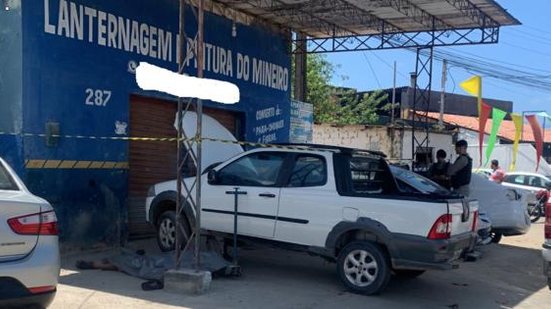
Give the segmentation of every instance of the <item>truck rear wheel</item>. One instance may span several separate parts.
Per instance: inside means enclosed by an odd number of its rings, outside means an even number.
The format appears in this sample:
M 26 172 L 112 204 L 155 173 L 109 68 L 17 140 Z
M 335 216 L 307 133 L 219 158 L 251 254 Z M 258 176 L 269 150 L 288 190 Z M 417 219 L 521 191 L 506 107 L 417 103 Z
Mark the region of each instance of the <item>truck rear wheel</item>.
M 382 248 L 378 245 L 370 242 L 362 241 L 353 241 L 345 246 L 339 254 L 337 261 L 337 271 L 341 281 L 347 288 L 353 292 L 369 295 L 377 294 L 383 291 L 386 287 L 389 281 L 391 272 L 388 261 Z

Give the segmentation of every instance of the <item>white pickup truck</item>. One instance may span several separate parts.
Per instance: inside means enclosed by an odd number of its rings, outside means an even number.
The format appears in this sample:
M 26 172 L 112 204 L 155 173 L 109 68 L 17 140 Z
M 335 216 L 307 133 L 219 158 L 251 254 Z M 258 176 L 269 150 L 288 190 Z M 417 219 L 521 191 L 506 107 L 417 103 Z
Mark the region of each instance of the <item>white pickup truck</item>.
M 247 194 L 239 196 L 238 233 L 240 239 L 256 240 L 321 256 L 336 263 L 340 279 L 347 288 L 355 292 L 367 294 L 379 293 L 385 288 L 392 274 L 414 277 L 429 269 L 452 269 L 463 252 L 474 243 L 478 202 L 466 200 L 445 190 L 429 190 L 417 191 L 413 188 L 403 191 L 393 176 L 382 153 L 339 147 L 308 145 L 308 148 L 259 148 L 244 152 L 203 173 L 201 223 L 205 231 L 230 236 L 233 232 L 234 196 L 226 193 L 237 187 Z M 166 251 L 174 249 L 176 232 L 174 228 L 175 216 L 176 180 L 151 186 L 145 207 L 147 220 L 157 228 L 159 248 Z M 195 217 L 192 209 L 185 207 L 185 226 L 193 226 Z

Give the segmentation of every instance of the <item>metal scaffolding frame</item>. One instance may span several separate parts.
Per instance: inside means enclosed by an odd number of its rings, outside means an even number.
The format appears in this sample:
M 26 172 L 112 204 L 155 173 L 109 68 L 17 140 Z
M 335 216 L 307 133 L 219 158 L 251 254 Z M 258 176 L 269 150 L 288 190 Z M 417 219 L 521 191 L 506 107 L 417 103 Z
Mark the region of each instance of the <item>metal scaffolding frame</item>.
M 452 46 L 483 44 L 493 44 L 498 42 L 499 38 L 499 27 L 492 27 L 490 28 L 480 28 L 454 29 L 434 31 L 424 31 L 389 33 L 381 33 L 369 35 L 355 36 L 336 36 L 324 38 L 314 38 L 310 37 L 302 40 L 294 40 L 292 53 L 317 53 L 340 52 L 381 50 L 411 48 L 418 48 Z
M 417 49 L 415 75 L 411 77 L 415 79 L 415 86 L 413 90 L 412 121 L 412 170 L 416 170 L 415 161 L 415 157 L 419 150 L 428 149 L 430 142 L 430 131 L 428 115 L 431 101 L 432 75 L 433 63 L 433 46 L 430 47 Z M 418 79 L 426 79 L 427 81 L 422 87 Z M 422 132 L 422 134 L 417 135 L 416 132 Z
M 199 271 L 200 267 L 201 214 L 201 191 L 202 183 L 201 179 L 202 163 L 202 127 L 203 103 L 201 99 L 187 99 L 185 103 L 183 98 L 178 98 L 177 125 L 178 125 L 177 132 L 178 137 L 177 154 L 177 166 L 176 170 L 177 176 L 176 219 L 175 225 L 176 235 L 176 242 L 175 246 L 176 258 L 176 267 L 178 268 L 181 264 L 182 253 L 186 251 L 193 242 L 194 244 L 194 269 Z M 197 18 L 198 29 L 196 49 L 190 51 L 196 55 L 199 64 L 203 63 L 204 53 L 204 0 L 199 0 L 199 4 L 194 14 Z M 186 0 L 179 0 L 179 39 L 178 43 L 181 51 L 178 58 L 179 74 L 184 74 L 184 44 L 187 38 L 184 31 L 185 23 L 185 6 Z M 190 111 L 193 106 L 196 114 L 196 134 L 192 137 L 188 136 L 182 127 L 182 121 L 186 114 Z M 192 160 L 195 165 L 195 180 L 190 184 L 186 184 L 183 180 L 183 174 L 187 160 Z M 189 235 L 182 220 L 186 220 L 185 211 L 185 207 L 191 207 L 195 215 L 194 220 L 189 220 L 192 233 Z M 197 78 L 203 78 L 203 65 L 197 65 Z M 185 247 L 182 250 L 183 240 L 187 240 Z

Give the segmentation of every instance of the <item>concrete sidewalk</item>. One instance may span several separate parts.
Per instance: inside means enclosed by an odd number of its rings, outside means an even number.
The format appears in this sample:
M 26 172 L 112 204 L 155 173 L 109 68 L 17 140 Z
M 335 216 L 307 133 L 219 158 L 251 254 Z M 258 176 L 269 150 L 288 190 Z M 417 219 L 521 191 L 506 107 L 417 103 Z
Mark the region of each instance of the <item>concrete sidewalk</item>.
M 106 256 L 107 252 L 66 257 L 63 262 L 63 268 L 57 297 L 50 308 L 170 308 L 175 307 L 204 308 L 365 308 L 368 302 L 370 308 L 528 308 L 540 309 L 549 307 L 551 303 L 551 294 L 546 285 L 546 280 L 543 276 L 540 247 L 543 240 L 543 223 L 533 224 L 531 231 L 526 235 L 518 237 L 505 237 L 501 245 L 489 245 L 483 249 L 484 258 L 475 263 L 462 263 L 460 269 L 451 271 L 436 271 L 428 272 L 417 279 L 403 280 L 392 280 L 384 294 L 379 296 L 370 297 L 348 293 L 338 281 L 334 264 L 327 263 L 319 258 L 291 252 L 267 249 L 252 251 L 241 251 L 242 257 L 243 276 L 236 279 L 225 278 L 213 279 L 210 293 L 200 296 L 174 295 L 161 290 L 145 292 L 141 290 L 142 280 L 120 273 L 94 270 L 78 271 L 74 270 L 74 263 L 78 258 L 94 259 Z M 134 247 L 155 247 L 150 243 L 132 243 Z

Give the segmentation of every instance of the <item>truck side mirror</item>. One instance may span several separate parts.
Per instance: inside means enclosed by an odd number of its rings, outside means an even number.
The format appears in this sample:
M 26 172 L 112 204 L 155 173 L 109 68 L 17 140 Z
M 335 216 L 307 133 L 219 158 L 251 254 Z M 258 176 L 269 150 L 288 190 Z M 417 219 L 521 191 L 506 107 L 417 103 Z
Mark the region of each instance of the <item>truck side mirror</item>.
M 218 174 L 216 170 L 210 170 L 208 173 L 207 177 L 209 185 L 210 184 L 217 184 L 217 183 L 219 180 Z

